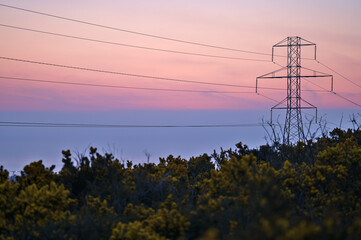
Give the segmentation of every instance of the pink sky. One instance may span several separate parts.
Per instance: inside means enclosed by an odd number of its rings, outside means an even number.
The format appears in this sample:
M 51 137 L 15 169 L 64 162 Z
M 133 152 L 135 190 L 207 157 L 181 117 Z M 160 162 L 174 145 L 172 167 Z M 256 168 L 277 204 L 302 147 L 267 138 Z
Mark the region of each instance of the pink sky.
M 323 0 L 317 1 L 260 1 L 134 1 L 53 1 L 37 0 L 35 1 L 1 1 L 0 3 L 120 28 L 179 39 L 253 51 L 270 53 L 272 45 L 289 36 L 297 35 L 317 44 L 319 60 L 336 70 L 355 82 L 361 84 L 360 74 L 361 64 L 361 17 L 359 13 L 361 6 L 360 0 L 338 1 Z M 254 86 L 256 77 L 279 68 L 273 63 L 230 60 L 191 56 L 137 49 L 83 41 L 0 27 L 1 44 L 0 49 L 0 56 L 25 59 L 114 71 L 200 81 Z M 161 109 L 267 109 L 276 103 L 254 94 L 228 94 L 182 93 L 84 87 L 0 80 L 0 110 L 30 111 L 35 110 L 72 110 Z M 246 58 L 269 59 L 264 56 L 231 52 L 172 42 L 103 29 L 60 20 L 3 7 L 0 7 L 0 23 L 22 27 L 114 42 L 198 53 Z M 22 77 L 55 81 L 63 81 L 140 87 L 230 91 L 254 91 L 250 89 L 179 83 L 95 73 L 0 60 L 0 76 Z M 304 61 L 304 65 L 335 76 L 335 91 L 340 93 L 361 105 L 361 90 L 324 67 L 314 62 Z M 303 97 L 320 108 L 356 108 L 355 106 L 331 94 L 303 92 Z M 264 90 L 262 93 L 277 100 L 284 98 L 285 92 Z M 267 85 L 284 87 L 286 83 L 276 79 Z M 324 87 L 329 87 L 328 82 L 316 79 L 317 83 Z M 312 85 L 305 83 L 304 89 L 316 89 Z M 281 64 L 285 64 L 284 59 L 276 59 Z

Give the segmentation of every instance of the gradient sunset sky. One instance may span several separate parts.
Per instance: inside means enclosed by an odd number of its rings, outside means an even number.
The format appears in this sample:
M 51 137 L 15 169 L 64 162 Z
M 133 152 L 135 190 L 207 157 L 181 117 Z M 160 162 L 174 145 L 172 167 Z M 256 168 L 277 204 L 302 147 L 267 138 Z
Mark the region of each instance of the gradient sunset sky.
M 357 0 L 340 1 L 230 1 L 92 1 L 1 1 L 0 3 L 113 27 L 178 39 L 258 52 L 271 53 L 271 46 L 287 36 L 300 36 L 317 44 L 319 60 L 356 82 L 360 83 L 361 55 L 361 2 Z M 1 56 L 61 64 L 114 71 L 200 81 L 254 86 L 256 77 L 279 68 L 270 62 L 264 62 L 222 59 L 168 53 L 110 45 L 41 34 L 1 26 Z M 46 111 L 50 110 L 61 111 L 140 109 L 265 109 L 275 103 L 254 94 L 182 93 L 70 86 L 16 81 L 1 79 L 0 109 L 15 111 Z M 106 41 L 180 51 L 245 58 L 271 60 L 269 56 L 233 52 L 156 39 L 67 21 L 4 7 L 0 7 L 0 18 L 1 24 Z M 253 92 L 251 89 L 170 82 L 64 69 L 4 60 L 0 60 L 2 76 L 19 77 L 48 80 L 141 87 Z M 330 94 L 309 92 L 303 94 L 304 98 L 321 108 L 355 108 L 355 106 Z M 356 102 L 361 103 L 361 89 L 335 74 L 335 91 L 343 94 Z M 334 73 L 313 61 L 304 60 L 302 64 L 317 70 L 332 74 Z M 279 100 L 283 99 L 286 92 L 265 90 L 261 93 Z M 281 79 L 261 83 L 282 88 L 286 84 Z M 329 81 L 316 79 L 317 84 L 329 89 Z M 317 89 L 317 87 L 305 82 L 302 89 Z M 312 57 L 312 52 L 306 49 L 302 51 L 305 57 Z M 285 58 L 275 59 L 280 65 L 285 65 Z M 279 55 L 286 55 L 285 49 L 277 49 Z
M 7 5 L 116 28 L 186 41 L 269 54 L 274 44 L 289 36 L 298 36 L 317 44 L 317 57 L 320 62 L 342 74 L 345 78 L 313 60 L 302 59 L 303 66 L 322 72 L 334 75 L 334 91 L 351 101 L 347 101 L 329 92 L 303 91 L 302 97 L 322 110 L 333 110 L 334 117 L 344 109 L 360 114 L 361 94 L 361 56 L 361 0 L 271 0 L 223 0 L 184 0 L 180 1 L 152 0 L 97 1 L 93 0 L 63 1 L 34 0 L 30 1 L 0 0 L 0 4 Z M 168 123 L 177 123 L 182 116 L 186 117 L 185 111 L 195 111 L 187 123 L 192 124 L 201 117 L 196 111 L 206 111 L 213 119 L 213 124 L 259 121 L 260 117 L 237 117 L 232 113 L 221 116 L 215 111 L 267 111 L 276 104 L 273 100 L 280 101 L 286 97 L 286 91 L 260 90 L 264 97 L 254 93 L 254 89 L 211 85 L 185 83 L 76 70 L 0 59 L 0 119 L 4 121 L 27 121 L 82 122 L 116 123 L 163 124 L 161 111 L 171 111 Z M 272 63 L 270 56 L 210 48 L 154 38 L 82 24 L 0 6 L 0 57 L 21 59 L 109 71 L 222 84 L 255 86 L 257 77 L 280 68 L 277 64 L 286 65 L 286 58 L 275 57 L 276 64 Z M 50 144 L 53 138 L 49 132 L 13 130 L 2 127 L 1 144 L 2 157 L 0 164 L 7 164 L 14 169 L 21 165 L 12 164 L 26 155 L 25 163 L 42 158 L 60 159 L 60 150 L 71 146 L 81 148 L 92 143 L 88 135 L 77 132 L 84 137 L 74 142 L 64 141 L 71 137 L 71 131 Z M 139 140 L 129 132 L 120 143 L 105 133 L 97 144 L 116 143 L 129 150 L 129 158 L 137 159 L 147 149 L 152 152 L 154 157 L 177 152 L 192 155 L 197 150 L 201 153 L 215 148 L 231 146 L 239 140 L 239 135 L 219 137 L 210 144 L 212 137 L 207 133 L 192 132 L 174 141 L 174 145 L 164 149 L 163 144 L 170 144 L 167 136 L 157 137 L 156 132 L 137 132 Z M 54 84 L 5 79 L 1 77 L 21 78 L 133 87 L 232 92 L 242 93 L 176 92 L 137 90 Z M 13 27 L 24 28 L 103 41 L 183 52 L 259 60 L 255 61 L 215 58 L 155 51 L 74 39 L 15 29 Z M 309 79 L 317 85 L 302 81 L 302 90 L 315 90 L 330 89 L 329 79 Z M 265 87 L 286 88 L 285 80 L 262 80 L 261 85 Z M 128 111 L 129 116 L 122 114 L 122 122 L 107 118 L 117 111 Z M 243 134 L 254 136 L 253 143 L 258 143 L 264 134 L 261 129 L 255 136 L 251 129 Z M 304 58 L 313 58 L 313 49 L 305 47 L 302 52 Z M 40 154 L 46 141 L 46 150 L 56 152 L 56 156 L 49 153 Z M 277 49 L 276 55 L 286 55 L 286 49 Z M 22 154 L 16 151 L 20 143 L 24 148 Z M 39 135 L 30 141 L 30 134 Z M 154 137 L 142 138 L 147 134 Z M 157 118 L 151 112 L 156 110 Z M 98 139 L 99 135 L 94 134 L 93 138 Z M 229 130 L 229 135 L 237 131 Z

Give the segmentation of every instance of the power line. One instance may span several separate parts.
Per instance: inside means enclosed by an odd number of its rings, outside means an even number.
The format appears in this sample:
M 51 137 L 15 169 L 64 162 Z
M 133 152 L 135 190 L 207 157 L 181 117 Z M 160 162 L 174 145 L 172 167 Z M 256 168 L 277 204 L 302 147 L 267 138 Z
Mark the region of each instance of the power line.
M 54 81 L 38 79 L 22 78 L 4 76 L 0 76 L 0 79 L 5 79 L 19 81 L 35 82 L 40 83 L 60 84 L 81 86 L 98 87 L 110 88 L 127 89 L 142 90 L 161 91 L 184 92 L 205 93 L 235 93 L 240 94 L 247 93 L 251 93 L 253 94 L 255 92 L 251 92 L 229 91 L 207 90 L 199 90 L 177 89 L 155 88 L 136 87 L 126 86 L 111 85 L 99 84 L 84 83 L 74 82 Z
M 189 92 L 212 93 L 233 93 L 237 94 L 250 93 L 254 93 L 256 92 L 233 91 L 229 91 L 207 90 L 199 90 L 179 89 L 157 88 L 134 87 L 130 86 L 109 85 L 103 84 L 94 84 L 88 83 L 70 82 L 61 81 L 45 80 L 41 79 L 25 78 L 14 77 L 4 76 L 0 76 L 0 80 L 3 79 L 19 81 L 35 82 L 42 83 L 58 84 L 71 85 L 83 86 L 98 87 L 111 88 L 128 89 L 141 90 L 162 91 L 166 91 L 185 92 Z M 277 88 L 259 87 L 257 87 L 261 89 L 272 90 L 287 90 L 285 89 Z M 266 98 L 276 101 L 276 100 L 270 98 L 260 93 L 257 94 L 263 96 Z M 244 86 L 242 87 L 249 88 L 254 88 L 256 87 L 248 86 Z M 312 91 L 314 90 L 310 90 L 308 91 Z
M 355 105 L 356 106 L 361 107 L 361 104 L 359 104 L 338 93 L 337 93 L 334 91 L 327 90 L 327 89 L 317 84 L 312 82 L 305 78 L 301 78 L 304 80 L 324 90 L 324 92 L 327 92 L 332 93 L 338 97 L 343 99 Z M 333 70 L 320 62 L 316 60 L 319 64 L 323 65 L 327 68 L 328 68 L 332 71 L 333 71 L 342 77 L 343 77 L 343 76 Z M 283 67 L 283 66 L 277 63 L 274 64 L 276 64 L 282 67 Z M 357 85 L 356 83 L 353 84 Z M 348 80 L 347 77 L 346 80 Z M 351 79 L 350 81 L 352 82 Z M 307 90 L 302 90 L 305 91 Z
M 329 92 L 330 92 L 330 91 L 324 88 L 323 88 L 316 84 L 312 82 L 307 80 L 306 78 L 301 78 L 312 84 L 323 89 L 322 91 L 321 90 L 309 89 L 305 89 L 301 91 L 319 92 Z M 286 69 L 286 67 L 282 66 L 282 65 L 275 62 L 272 62 L 275 64 L 281 67 L 282 68 Z M 265 87 L 256 87 L 261 89 Z M 270 99 L 269 97 L 270 100 L 275 101 L 274 99 Z M 286 89 L 281 89 L 284 90 L 288 90 Z M 268 98 L 265 96 L 264 96 L 264 97 Z
M 320 88 L 321 88 L 330 93 L 332 93 L 338 97 L 343 99 L 359 107 L 361 107 L 361 105 L 349 99 L 344 96 L 339 94 L 339 93 L 334 92 L 336 91 L 330 91 L 323 87 L 317 84 L 313 83 L 307 79 L 303 78 L 303 80 L 307 80 L 305 81 L 312 83 L 314 85 L 319 87 Z
M 361 105 L 349 99 L 344 96 L 339 94 L 339 93 L 334 92 L 336 91 L 330 91 L 323 87 L 317 84 L 311 82 L 307 79 L 302 79 L 305 80 L 308 82 L 312 83 L 312 84 L 317 86 L 321 88 L 330 93 L 332 93 L 338 97 L 343 99 L 359 107 L 361 107 Z
M 262 62 L 270 62 L 270 60 L 256 59 L 246 58 L 232 57 L 228 56 L 214 55 L 206 54 L 191 52 L 179 51 L 149 47 L 134 45 L 107 41 L 88 38 L 81 37 L 72 35 L 69 35 L 51 32 L 27 28 L 3 24 L 0 24 L 1 27 L 5 27 L 15 29 L 33 32 L 39 33 L 56 36 L 74 39 L 87 41 L 106 44 L 119 46 L 135 48 L 148 50 L 164 52 L 171 53 L 187 55 L 205 57 L 235 60 L 255 61 Z
M 340 98 L 341 98 L 357 106 L 361 108 L 361 104 L 359 104 L 342 95 L 340 95 L 340 94 L 336 92 L 331 92 L 334 94 Z
M 301 79 L 302 79 L 313 85 L 318 87 L 319 88 L 323 89 L 324 91 L 321 92 L 333 92 L 329 90 L 307 79 L 308 78 L 301 77 Z M 283 66 L 282 65 L 275 62 L 273 63 L 283 68 L 287 68 Z M 301 90 L 304 91 L 308 91 L 306 88 L 305 90 Z M 312 69 L 307 69 L 310 70 Z
M 232 87 L 249 88 L 255 88 L 252 86 L 229 84 L 220 83 L 208 82 L 204 82 L 192 80 L 179 79 L 173 78 L 162 77 L 146 75 L 136 74 L 130 73 L 120 72 L 105 70 L 75 66 L 66 65 L 46 62 L 42 62 L 30 60 L 0 56 L 0 59 L 28 63 L 43 65 L 54 67 L 64 68 L 71 69 L 86 71 L 102 73 L 117 75 L 121 75 L 130 77 L 134 77 L 152 79 L 160 80 L 165 81 L 182 82 L 186 83 L 199 84 L 209 85 L 224 86 Z
M 330 93 L 332 93 L 338 97 L 343 99 L 359 107 L 361 107 L 361 105 L 353 101 L 342 95 L 341 95 L 338 93 L 334 91 L 330 91 L 323 87 L 315 83 L 313 83 L 307 79 L 303 78 L 303 80 L 307 80 L 305 81 L 309 82 L 318 87 L 325 90 L 326 91 Z
M 204 82 L 192 80 L 181 79 L 162 77 L 145 75 L 129 73 L 122 72 L 118 72 L 106 70 L 89 68 L 59 64 L 52 63 L 46 62 L 42 62 L 30 60 L 0 56 L 0 60 L 1 59 L 12 61 L 22 62 L 49 66 L 56 67 L 71 69 L 94 72 L 103 73 L 133 77 L 145 78 L 166 81 L 182 82 L 187 83 L 198 84 L 211 85 L 220 86 L 233 87 L 242 88 L 255 89 L 255 86 L 245 85 L 228 84 L 211 82 Z M 257 87 L 261 89 L 272 90 L 286 90 L 282 88 L 269 87 Z M 304 91 L 314 91 L 318 92 L 317 90 L 313 90 L 309 89 Z M 44 81 L 48 81 L 46 80 L 41 80 Z
M 117 124 L 100 124 L 78 123 L 60 123 L 38 122 L 28 122 L 6 121 L 0 121 L 0 127 L 38 127 L 61 128 L 214 128 L 237 127 L 259 127 L 264 125 L 261 123 L 256 123 L 234 124 L 215 124 L 183 125 L 139 125 Z
M 108 29 L 118 31 L 124 32 L 137 35 L 154 38 L 170 41 L 177 42 L 194 45 L 211 48 L 225 50 L 245 53 L 254 54 L 260 55 L 271 56 L 271 54 L 260 52 L 244 50 L 232 48 L 225 47 L 209 44 L 191 41 L 173 38 L 158 35 L 145 33 L 136 31 L 119 28 L 90 22 L 62 16 L 46 13 L 28 9 L 12 6 L 4 4 L 0 4 L 0 6 L 18 10 L 32 13 L 45 16 L 59 19 L 74 22 L 92 26 Z
M 258 92 L 257 91 L 257 95 L 261 96 L 272 101 L 277 102 L 279 101 L 272 98 Z
M 332 93 L 338 97 L 343 99 L 359 107 L 361 107 L 361 105 L 353 101 L 342 95 L 341 95 L 338 93 L 334 91 L 330 91 L 323 87 L 317 84 L 311 82 L 307 79 L 302 79 L 305 80 L 313 84 L 314 85 L 319 86 L 317 87 L 321 88 L 330 93 Z
M 302 80 L 304 80 L 311 84 L 320 88 L 324 90 L 323 92 L 328 92 L 330 93 L 333 92 L 323 87 L 322 86 L 311 81 L 306 78 L 302 78 L 301 76 Z M 302 90 L 305 91 L 307 90 Z
M 317 63 L 318 63 L 330 70 L 332 71 L 344 79 L 350 82 L 356 86 L 360 87 L 361 89 L 361 85 L 358 84 L 350 79 L 346 77 L 340 73 L 329 67 L 323 63 L 317 60 L 316 59 Z

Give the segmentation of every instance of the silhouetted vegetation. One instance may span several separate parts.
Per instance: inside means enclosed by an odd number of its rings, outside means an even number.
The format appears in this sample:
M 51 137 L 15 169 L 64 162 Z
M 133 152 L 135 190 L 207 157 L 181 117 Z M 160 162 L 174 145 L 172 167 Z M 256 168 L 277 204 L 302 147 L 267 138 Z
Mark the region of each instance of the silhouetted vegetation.
M 148 163 L 134 165 L 129 161 L 124 164 L 110 154 L 99 154 L 96 148 L 90 147 L 88 156 L 79 156 L 73 160 L 70 150 L 63 151 L 63 166 L 60 172 L 54 173 L 54 166 L 45 167 L 41 161 L 33 162 L 25 167 L 16 181 L 10 181 L 8 171 L 0 167 L 0 239 L 7 239 L 361 239 L 361 130 L 346 130 L 334 129 L 329 135 L 292 146 L 275 143 L 262 146 L 258 149 L 250 149 L 242 143 L 237 143 L 235 149 L 222 150 L 211 155 L 206 154 L 186 160 L 172 155 L 160 159 L 158 164 Z

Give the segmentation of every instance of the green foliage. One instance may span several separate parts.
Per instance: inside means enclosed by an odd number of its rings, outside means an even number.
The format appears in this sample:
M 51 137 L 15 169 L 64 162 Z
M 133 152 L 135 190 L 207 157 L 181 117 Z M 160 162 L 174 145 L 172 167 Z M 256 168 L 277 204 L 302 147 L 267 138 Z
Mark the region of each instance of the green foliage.
M 74 216 L 72 220 L 67 223 L 68 233 L 68 237 L 72 239 L 109 239 L 111 235 L 112 228 L 116 225 L 118 218 L 117 214 L 114 212 L 114 208 L 109 205 L 107 200 L 101 200 L 97 197 L 96 197 L 87 194 L 85 204 L 78 209 L 73 210 Z
M 38 188 L 36 184 L 29 185 L 24 187 L 17 183 L 6 181 L 0 185 L 0 194 L 1 198 L 0 203 L 1 215 L 1 220 L 0 227 L 3 237 L 13 237 L 17 239 L 40 238 L 42 230 L 50 224 L 57 224 L 68 218 L 71 214 L 68 208 L 76 202 L 68 197 L 69 191 L 65 189 L 63 185 L 58 186 L 53 182 Z
M 21 176 L 17 177 L 17 181 L 19 182 L 21 186 L 25 187 L 30 185 L 35 184 L 39 187 L 50 184 L 51 181 L 54 181 L 55 177 L 53 170 L 55 169 L 55 165 L 53 165 L 49 168 L 48 168 L 43 165 L 41 160 L 38 160 L 40 161 L 30 163 L 29 165 L 26 165 L 21 173 Z
M 10 181 L 8 171 L 0 167 L 0 239 L 186 239 L 361 239 L 361 130 L 346 130 L 335 129 L 327 136 L 290 146 L 277 143 L 263 146 L 258 149 L 250 149 L 242 143 L 237 143 L 235 149 L 216 151 L 210 156 L 205 154 L 188 160 L 170 155 L 166 158 L 160 158 L 159 163 L 135 164 L 127 160 L 126 166 L 109 154 L 99 154 L 96 148 L 91 147 L 87 156 L 79 156 L 74 160 L 69 150 L 63 151 L 63 167 L 59 173 L 53 173 L 54 167 L 45 167 L 41 161 L 31 163 L 25 167 L 15 182 Z
M 134 221 L 127 224 L 124 224 L 120 222 L 117 225 L 113 230 L 110 239 L 113 240 L 123 239 L 126 240 L 166 240 L 166 238 L 161 236 L 148 227 L 145 227 L 142 223 L 138 221 Z
M 0 183 L 2 183 L 6 181 L 9 177 L 9 173 L 5 168 L 4 170 L 3 166 L 0 166 Z

